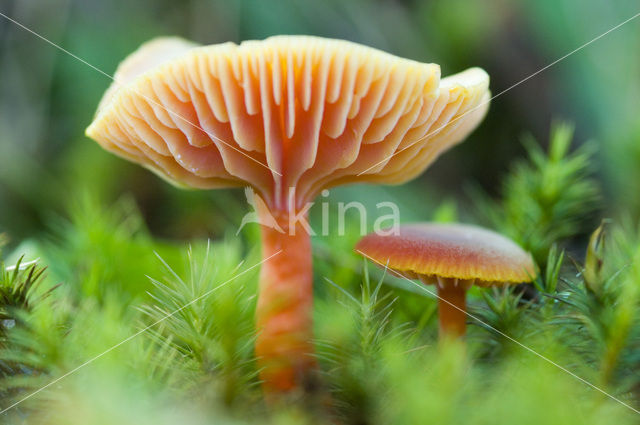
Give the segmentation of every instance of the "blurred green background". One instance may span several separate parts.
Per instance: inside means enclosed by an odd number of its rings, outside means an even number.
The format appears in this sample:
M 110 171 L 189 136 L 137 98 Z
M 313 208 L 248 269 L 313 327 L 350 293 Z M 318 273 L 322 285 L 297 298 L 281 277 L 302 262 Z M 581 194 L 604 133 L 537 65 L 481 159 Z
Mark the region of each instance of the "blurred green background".
M 276 34 L 307 34 L 351 40 L 419 61 L 440 63 L 444 76 L 472 66 L 481 66 L 490 73 L 492 93 L 497 94 L 638 12 L 638 0 L 304 0 L 190 0 L 112 0 L 0 0 L 0 11 L 111 75 L 119 62 L 143 42 L 158 35 L 178 35 L 205 44 L 263 38 Z M 21 240 L 39 235 L 46 229 L 52 215 L 64 214 L 79 193 L 88 192 L 107 205 L 124 194 L 132 195 L 153 235 L 173 239 L 207 236 L 220 237 L 232 226 L 234 230 L 247 208 L 241 190 L 221 190 L 213 192 L 184 192 L 171 187 L 146 171 L 106 153 L 83 134 L 110 79 L 7 20 L 0 17 L 0 232 L 6 232 L 15 246 Z M 462 205 L 473 203 L 467 188 L 477 185 L 492 195 L 499 193 L 501 180 L 514 158 L 525 155 L 520 137 L 528 132 L 545 144 L 551 123 L 557 118 L 575 123 L 578 144 L 593 138 L 597 145 L 597 171 L 605 191 L 607 214 L 625 211 L 635 217 L 640 211 L 640 119 L 640 18 L 615 31 L 494 100 L 486 120 L 466 142 L 447 153 L 420 178 L 400 190 L 372 187 L 354 192 L 353 188 L 337 189 L 331 195 L 373 203 L 391 199 L 400 203 L 403 221 L 431 218 L 434 206 L 450 198 Z

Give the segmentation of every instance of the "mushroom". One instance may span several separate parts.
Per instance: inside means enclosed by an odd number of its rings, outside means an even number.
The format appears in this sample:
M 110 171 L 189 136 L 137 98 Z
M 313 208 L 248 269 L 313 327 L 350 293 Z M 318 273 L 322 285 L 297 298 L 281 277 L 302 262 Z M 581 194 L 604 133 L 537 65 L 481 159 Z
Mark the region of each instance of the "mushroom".
M 466 293 L 472 284 L 483 287 L 512 285 L 519 283 L 530 282 L 536 275 L 536 269 L 531 256 L 511 240 L 495 232 L 472 225 L 458 224 L 419 223 L 400 226 L 397 232 L 380 234 L 373 233 L 362 238 L 356 246 L 356 251 L 381 266 L 387 267 L 396 274 L 411 280 L 418 279 L 425 284 L 435 284 L 437 288 L 440 338 L 461 336 L 465 335 L 466 319 Z
M 312 264 L 309 227 L 305 220 L 311 202 L 320 191 L 348 183 L 369 182 L 400 184 L 421 174 L 443 151 L 463 140 L 484 117 L 489 104 L 488 75 L 476 67 L 441 80 L 439 66 L 405 59 L 350 42 L 304 36 L 279 36 L 260 41 L 245 41 L 239 45 L 228 43 L 201 47 L 177 38 L 160 38 L 147 43 L 123 61 L 99 105 L 97 114 L 85 133 L 109 151 L 144 166 L 177 186 L 202 189 L 247 186 L 255 192 L 256 206 L 262 229 L 263 264 L 261 270 L 256 318 L 258 330 L 256 350 L 266 391 L 285 391 L 299 386 L 314 367 L 312 344 Z

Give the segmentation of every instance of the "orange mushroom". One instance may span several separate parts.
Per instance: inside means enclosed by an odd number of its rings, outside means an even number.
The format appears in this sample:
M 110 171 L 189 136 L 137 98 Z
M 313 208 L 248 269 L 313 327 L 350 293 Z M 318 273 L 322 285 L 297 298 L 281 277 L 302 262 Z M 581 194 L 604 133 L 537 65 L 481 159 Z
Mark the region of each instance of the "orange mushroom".
M 465 334 L 466 322 L 466 292 L 472 284 L 480 286 L 502 286 L 531 281 L 537 273 L 531 256 L 511 240 L 495 232 L 471 225 L 455 224 L 422 223 L 401 226 L 395 234 L 369 234 L 356 245 L 356 251 L 380 265 L 388 267 L 393 272 L 409 279 L 419 279 L 425 284 L 435 284 L 437 288 L 439 315 L 439 326 L 441 338 L 447 336 L 459 337 Z
M 304 220 L 308 203 L 323 189 L 354 182 L 402 183 L 420 174 L 438 155 L 467 136 L 483 118 L 489 104 L 488 75 L 477 67 L 440 80 L 440 66 L 402 59 L 380 51 L 349 42 L 303 36 L 279 36 L 260 41 L 247 41 L 237 45 L 230 43 L 201 47 L 177 38 L 160 38 L 144 45 L 122 62 L 86 133 L 107 150 L 146 167 L 178 186 L 205 189 L 250 185 L 258 197 L 258 213 L 266 217 L 260 223 L 276 222 L 277 226 L 262 226 L 263 258 L 270 258 L 262 265 L 257 313 L 258 333 L 256 349 L 267 391 L 289 390 L 299 385 L 314 364 L 312 353 L 312 264 L 309 231 Z

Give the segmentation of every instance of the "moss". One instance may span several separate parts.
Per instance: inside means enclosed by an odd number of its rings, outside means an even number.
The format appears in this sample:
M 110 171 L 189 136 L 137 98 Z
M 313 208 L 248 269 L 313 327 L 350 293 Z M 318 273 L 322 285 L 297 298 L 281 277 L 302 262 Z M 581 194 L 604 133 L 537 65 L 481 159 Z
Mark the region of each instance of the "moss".
M 463 423 L 470 424 L 635 424 L 640 377 L 639 264 L 640 234 L 630 220 L 600 228 L 591 240 L 575 238 L 586 231 L 597 197 L 589 171 L 591 158 L 586 152 L 568 153 L 569 127 L 555 130 L 548 155 L 530 145 L 530 160 L 522 162 L 507 176 L 503 198 L 468 213 L 491 218 L 495 224 L 536 252 L 542 271 L 534 285 L 505 290 L 473 289 L 469 300 L 470 326 L 466 347 L 459 343 L 437 344 L 436 300 L 419 285 L 389 276 L 370 264 L 361 265 L 344 240 L 333 236 L 323 238 L 320 258 L 325 265 L 317 268 L 315 314 L 317 355 L 322 371 L 320 384 L 279 404 L 266 405 L 262 400 L 253 348 L 255 334 L 253 322 L 259 253 L 246 241 L 236 238 L 180 243 L 156 239 L 146 230 L 136 205 L 126 198 L 108 206 L 89 196 L 80 196 L 71 204 L 69 218 L 53 220 L 48 237 L 20 245 L 42 259 L 30 267 L 0 272 L 0 313 L 3 323 L 0 344 L 0 406 L 10 409 L 0 416 L 10 423 L 96 424 L 129 423 L 143 424 L 186 423 L 361 424 Z M 444 219 L 455 215 L 448 203 L 436 215 Z M 588 252 L 585 262 L 570 259 Z M 568 247 L 578 255 L 566 254 L 561 247 Z

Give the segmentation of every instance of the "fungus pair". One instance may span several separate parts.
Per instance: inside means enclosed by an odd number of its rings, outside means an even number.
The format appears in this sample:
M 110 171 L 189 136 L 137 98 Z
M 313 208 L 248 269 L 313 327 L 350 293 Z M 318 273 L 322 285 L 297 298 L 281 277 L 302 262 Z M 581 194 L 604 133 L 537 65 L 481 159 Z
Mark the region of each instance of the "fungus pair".
M 371 234 L 363 238 L 356 246 L 356 251 L 381 266 L 387 267 L 394 273 L 410 279 L 419 279 L 425 284 L 435 284 L 437 289 L 440 337 L 458 337 L 465 334 L 466 322 L 466 292 L 472 284 L 484 287 L 491 286 L 503 286 L 531 281 L 536 273 L 534 264 L 530 254 L 526 252 L 511 240 L 495 232 L 471 225 L 453 224 L 422 223 L 402 226 L 396 234 Z
M 301 223 L 308 203 L 322 190 L 349 183 L 401 184 L 419 175 L 445 150 L 466 138 L 487 112 L 489 97 L 487 74 L 478 67 L 441 79 L 439 66 L 404 59 L 350 42 L 303 36 L 279 36 L 260 41 L 247 41 L 237 45 L 230 43 L 201 47 L 177 38 L 161 38 L 145 44 L 121 63 L 86 134 L 107 150 L 150 169 L 176 186 L 204 189 L 249 185 L 260 199 L 258 213 L 265 216 L 264 224 L 273 218 L 278 226 L 262 226 L 263 258 L 256 315 L 258 333 L 256 347 L 266 391 L 285 391 L 299 386 L 314 365 L 312 345 L 312 262 L 309 232 Z

